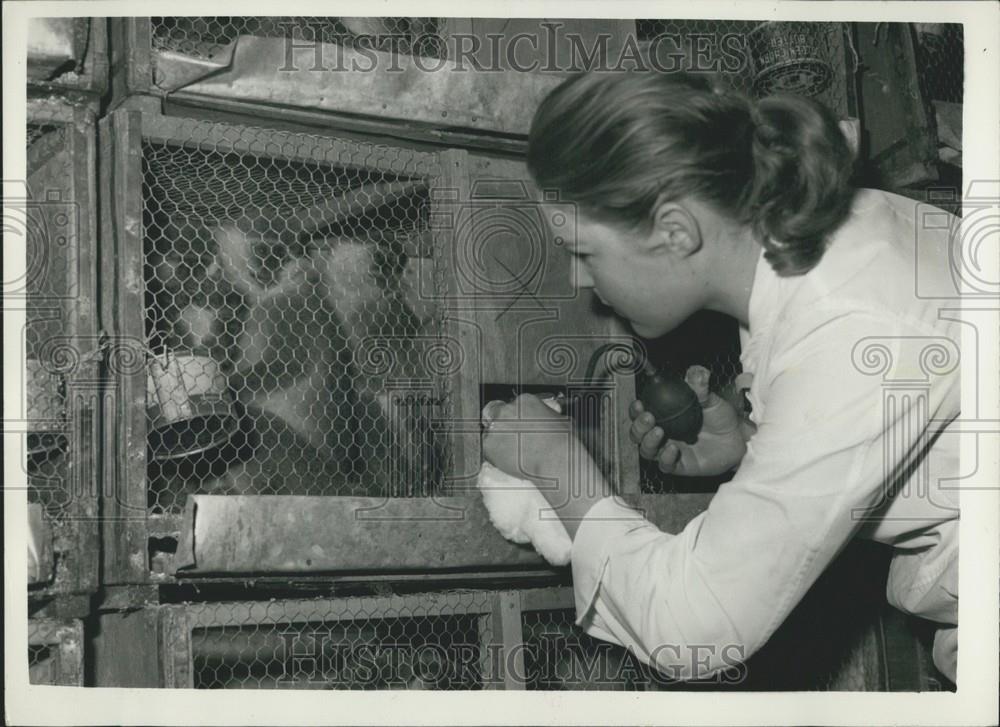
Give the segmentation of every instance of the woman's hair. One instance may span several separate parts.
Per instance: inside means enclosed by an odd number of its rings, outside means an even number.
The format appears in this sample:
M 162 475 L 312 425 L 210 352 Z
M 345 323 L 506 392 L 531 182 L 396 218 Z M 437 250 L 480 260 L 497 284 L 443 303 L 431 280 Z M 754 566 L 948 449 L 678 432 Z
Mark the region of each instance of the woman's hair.
M 528 145 L 528 169 L 540 187 L 558 189 L 563 200 L 577 203 L 588 217 L 633 229 L 648 228 L 657 203 L 690 195 L 702 200 L 736 222 L 750 225 L 772 267 L 781 275 L 800 275 L 815 266 L 823 255 L 827 238 L 849 213 L 853 192 L 850 184 L 853 156 L 834 116 L 821 105 L 797 96 L 773 96 L 754 103 L 735 91 L 718 89 L 704 76 L 634 71 L 615 74 L 579 74 L 563 82 L 543 100 L 532 121 Z

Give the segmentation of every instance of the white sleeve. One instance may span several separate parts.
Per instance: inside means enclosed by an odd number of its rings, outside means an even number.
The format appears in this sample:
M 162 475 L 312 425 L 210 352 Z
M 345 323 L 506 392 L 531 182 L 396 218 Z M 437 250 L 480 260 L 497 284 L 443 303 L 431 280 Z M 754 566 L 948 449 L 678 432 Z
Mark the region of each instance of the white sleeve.
M 851 349 L 864 336 L 891 335 L 894 323 L 865 316 L 845 316 L 826 323 L 789 346 L 768 389 L 766 410 L 736 477 L 721 487 L 706 511 L 694 519 L 677 536 L 664 533 L 647 521 L 636 521 L 636 513 L 612 498 L 597 503 L 582 521 L 573 544 L 572 563 L 578 623 L 593 636 L 627 646 L 672 679 L 702 678 L 743 661 L 762 646 L 856 531 L 860 513 L 879 503 L 886 474 L 885 443 L 901 458 L 888 466 L 899 466 L 920 441 L 921 431 L 910 431 L 906 415 L 884 426 L 880 378 L 866 375 L 851 365 Z

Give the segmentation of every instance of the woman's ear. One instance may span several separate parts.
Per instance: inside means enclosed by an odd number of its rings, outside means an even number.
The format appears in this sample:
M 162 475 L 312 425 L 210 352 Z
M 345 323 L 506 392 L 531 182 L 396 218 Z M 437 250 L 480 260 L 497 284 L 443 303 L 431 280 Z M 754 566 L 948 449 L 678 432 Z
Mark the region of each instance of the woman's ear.
M 660 202 L 655 211 L 653 221 L 653 230 L 649 240 L 651 251 L 661 251 L 680 257 L 687 257 L 701 248 L 702 244 L 701 230 L 696 218 L 687 207 L 676 202 Z

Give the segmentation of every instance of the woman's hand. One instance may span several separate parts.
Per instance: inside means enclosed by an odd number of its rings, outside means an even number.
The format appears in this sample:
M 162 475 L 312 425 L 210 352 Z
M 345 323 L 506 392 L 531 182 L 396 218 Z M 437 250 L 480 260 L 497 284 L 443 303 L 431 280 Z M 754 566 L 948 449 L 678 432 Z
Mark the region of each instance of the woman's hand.
M 657 461 L 661 472 L 689 476 L 702 476 L 722 474 L 737 466 L 746 452 L 746 445 L 739 415 L 732 405 L 709 390 L 710 371 L 700 366 L 691 366 L 686 373 L 685 381 L 694 390 L 703 408 L 703 425 L 693 446 L 674 440 L 664 442 L 664 433 L 655 423 L 653 415 L 645 411 L 641 401 L 634 401 L 628 410 L 632 421 L 630 437 L 639 447 L 640 457 Z
M 556 476 L 567 468 L 569 450 L 580 443 L 573 434 L 570 420 L 553 409 L 536 396 L 523 393 L 510 403 L 494 403 L 490 408 L 489 414 L 491 418 L 487 425 L 482 444 L 485 459 L 508 474 L 523 478 Z
M 498 468 L 515 477 L 532 480 L 561 520 L 569 535 L 573 538 L 582 519 L 596 502 L 612 494 L 600 471 L 582 443 L 573 432 L 571 420 L 552 410 L 538 397 L 524 394 L 518 397 L 514 402 L 492 406 L 489 414 L 491 418 L 482 441 L 483 457 Z

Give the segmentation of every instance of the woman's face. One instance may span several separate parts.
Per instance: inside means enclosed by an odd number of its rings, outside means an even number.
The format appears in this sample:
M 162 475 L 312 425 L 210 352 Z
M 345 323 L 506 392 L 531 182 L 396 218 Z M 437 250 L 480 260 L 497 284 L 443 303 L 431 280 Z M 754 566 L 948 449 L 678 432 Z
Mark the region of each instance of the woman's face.
M 686 255 L 660 243 L 658 230 L 634 233 L 589 218 L 578 213 L 576 239 L 566 239 L 562 246 L 571 254 L 571 279 L 578 288 L 591 288 L 599 299 L 628 321 L 638 336 L 649 339 L 664 335 L 705 305 L 706 287 L 693 255 Z

